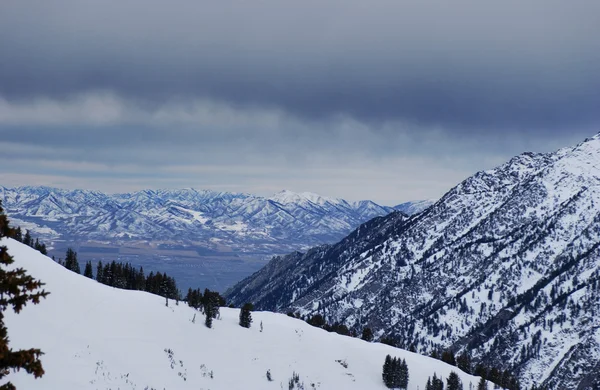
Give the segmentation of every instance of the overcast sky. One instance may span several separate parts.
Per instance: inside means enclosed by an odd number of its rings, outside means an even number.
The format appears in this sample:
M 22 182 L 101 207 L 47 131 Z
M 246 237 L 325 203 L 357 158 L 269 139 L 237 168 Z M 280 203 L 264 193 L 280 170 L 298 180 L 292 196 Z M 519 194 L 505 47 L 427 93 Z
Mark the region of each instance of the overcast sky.
M 264 1 L 142 0 L 106 1 L 64 0 L 45 1 L 3 0 L 0 4 L 0 185 L 47 185 L 118 192 L 149 188 L 177 188 L 190 187 L 268 195 L 279 190 L 308 191 L 351 200 L 370 199 L 389 205 L 412 199 L 435 198 L 478 170 L 491 168 L 524 151 L 548 151 L 575 143 L 600 131 L 600 1 L 409 1 L 397 0 L 293 1 L 271 0 Z

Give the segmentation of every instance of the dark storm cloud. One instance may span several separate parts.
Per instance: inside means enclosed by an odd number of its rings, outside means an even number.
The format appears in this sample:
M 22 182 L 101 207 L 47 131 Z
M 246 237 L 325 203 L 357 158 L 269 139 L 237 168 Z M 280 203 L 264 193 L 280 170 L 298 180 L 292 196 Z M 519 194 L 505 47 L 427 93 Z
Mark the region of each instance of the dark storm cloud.
M 589 128 L 599 124 L 600 90 L 600 1 L 465 2 L 345 1 L 320 2 L 244 1 L 226 2 L 194 1 L 141 1 L 105 2 L 61 0 L 52 2 L 4 1 L 0 8 L 0 96 L 12 102 L 24 102 L 40 97 L 59 100 L 90 91 L 109 91 L 151 111 L 166 102 L 206 99 L 223 102 L 234 107 L 280 109 L 302 120 L 321 121 L 341 114 L 383 129 L 386 122 L 402 121 L 424 126 L 437 126 L 452 134 L 528 129 L 532 133 L 550 134 L 572 129 L 589 132 Z

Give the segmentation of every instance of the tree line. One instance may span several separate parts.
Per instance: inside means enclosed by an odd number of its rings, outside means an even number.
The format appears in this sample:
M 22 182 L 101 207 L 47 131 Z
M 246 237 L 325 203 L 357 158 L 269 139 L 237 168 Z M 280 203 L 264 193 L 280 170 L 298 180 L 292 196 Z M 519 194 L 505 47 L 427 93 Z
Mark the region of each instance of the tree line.
M 4 233 L 6 237 L 12 238 L 28 246 L 33 248 L 38 251 L 44 255 L 47 255 L 47 249 L 45 243 L 40 242 L 38 238 L 33 239 L 31 235 L 29 230 L 26 231 L 24 235 L 20 226 L 14 228 L 10 228 Z
M 100 283 L 113 287 L 128 290 L 133 290 L 144 291 L 170 299 L 179 301 L 181 295 L 174 278 L 169 276 L 165 273 L 157 272 L 151 272 L 146 276 L 143 267 L 135 268 L 130 263 L 118 262 L 114 261 L 104 263 L 100 260 L 96 266 L 95 276 L 91 261 L 86 262 L 83 275 Z M 67 248 L 65 259 L 59 259 L 58 263 L 75 273 L 81 274 L 81 269 L 77 258 L 77 254 L 73 249 Z

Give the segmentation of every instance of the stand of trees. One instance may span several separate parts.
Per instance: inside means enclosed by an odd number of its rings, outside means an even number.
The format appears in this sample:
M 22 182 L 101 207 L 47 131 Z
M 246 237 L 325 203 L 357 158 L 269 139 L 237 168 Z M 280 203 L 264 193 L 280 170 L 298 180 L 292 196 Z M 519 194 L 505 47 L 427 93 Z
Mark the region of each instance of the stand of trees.
M 465 352 L 457 357 L 455 355 L 452 351 L 447 350 L 441 353 L 434 351 L 430 356 L 455 366 L 464 372 L 472 375 L 479 376 L 489 381 L 502 388 L 510 390 L 520 390 L 520 384 L 517 378 L 513 376 L 510 370 L 500 370 L 495 367 L 489 367 L 482 364 L 473 365 L 470 355 Z
M 22 234 L 22 230 L 19 226 L 15 228 L 11 228 L 6 232 L 5 236 L 16 240 L 20 242 L 37 250 L 44 255 L 47 255 L 47 249 L 45 243 L 40 242 L 38 238 L 34 240 L 31 235 L 29 230 L 26 230 L 25 236 Z
M 186 296 L 184 299 L 190 307 L 203 311 L 205 315 L 205 324 L 208 328 L 212 328 L 213 319 L 218 318 L 220 311 L 220 307 L 226 305 L 225 299 L 217 292 L 211 291 L 209 289 L 205 289 L 203 294 L 199 289 L 193 289 L 189 288 Z
M 405 360 L 401 360 L 395 357 L 393 358 L 388 354 L 385 359 L 383 367 L 382 376 L 383 381 L 387 388 L 392 388 L 407 389 L 408 385 L 409 378 L 409 374 L 408 367 Z
M 118 262 L 114 261 L 105 264 L 101 261 L 97 262 L 95 280 L 103 284 L 120 289 L 146 291 L 166 298 L 178 301 L 181 297 L 175 279 L 169 276 L 165 273 L 157 272 L 158 273 L 151 272 L 146 276 L 142 266 L 137 269 L 129 263 Z M 58 263 L 70 270 L 79 274 L 81 271 L 76 252 L 68 248 L 66 254 L 65 260 L 58 259 Z M 92 263 L 88 261 L 85 265 L 84 272 L 84 276 L 93 279 L 94 277 Z

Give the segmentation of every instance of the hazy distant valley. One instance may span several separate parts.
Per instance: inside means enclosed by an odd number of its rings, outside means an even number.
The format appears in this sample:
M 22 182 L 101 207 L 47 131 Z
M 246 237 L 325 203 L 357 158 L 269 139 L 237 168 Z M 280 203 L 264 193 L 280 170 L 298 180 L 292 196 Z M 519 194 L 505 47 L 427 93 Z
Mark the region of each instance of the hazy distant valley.
M 95 191 L 79 190 L 66 190 L 44 187 L 28 187 L 10 188 L 0 187 L 0 196 L 7 214 L 14 222 L 49 244 L 49 255 L 62 259 L 68 246 L 76 250 L 81 261 L 103 262 L 115 260 L 129 262 L 146 270 L 167 272 L 177 279 L 182 288 L 203 286 L 221 291 L 261 268 L 274 255 L 283 254 L 321 244 L 337 242 L 359 225 L 374 217 L 385 215 L 396 210 L 409 214 L 418 213 L 433 202 L 429 201 L 408 202 L 392 207 L 382 206 L 370 201 L 349 202 L 308 193 L 280 192 L 268 198 L 245 194 L 193 190 L 151 190 L 111 195 Z

